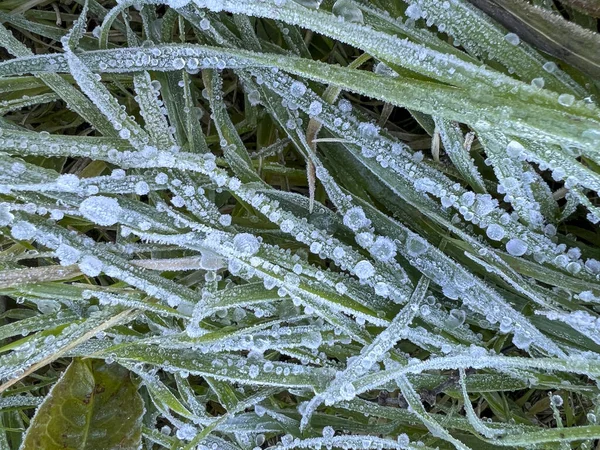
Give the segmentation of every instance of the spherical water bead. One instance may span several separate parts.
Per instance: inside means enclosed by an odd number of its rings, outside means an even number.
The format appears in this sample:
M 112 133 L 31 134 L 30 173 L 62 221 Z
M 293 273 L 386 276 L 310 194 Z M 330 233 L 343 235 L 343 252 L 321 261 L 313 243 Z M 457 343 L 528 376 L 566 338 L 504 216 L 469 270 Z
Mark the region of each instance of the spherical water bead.
M 81 254 L 81 252 L 75 248 L 63 243 L 59 245 L 55 251 L 55 255 L 59 260 L 61 265 L 64 266 L 75 264 L 78 260 Z
M 146 195 L 150 192 L 150 188 L 147 182 L 143 181 L 138 181 L 140 182 L 137 182 L 134 188 L 136 194 L 142 196 L 142 195 Z
M 354 270 L 355 274 L 362 280 L 365 280 L 371 277 L 375 274 L 375 269 L 369 261 L 365 260 L 361 260 L 355 265 Z
M 406 249 L 408 254 L 413 257 L 416 257 L 426 252 L 427 250 L 427 242 L 422 238 L 418 236 L 410 236 L 406 242 Z
M 314 9 L 318 9 L 320 5 L 322 0 L 293 0 L 294 2 L 303 6 L 307 8 Z
M 559 395 L 552 395 L 551 397 L 551 401 L 553 405 L 557 407 L 561 407 L 563 404 L 563 398 Z
M 335 430 L 330 426 L 325 426 L 323 429 L 322 434 L 325 439 L 329 439 L 333 438 L 335 434 Z
M 256 237 L 251 234 L 247 233 L 242 233 L 235 236 L 233 240 L 233 245 L 235 250 L 241 254 L 245 256 L 249 256 L 253 255 L 257 253 L 260 247 L 260 242 Z
M 83 274 L 88 275 L 86 276 L 94 277 L 98 276 L 102 272 L 103 266 L 102 262 L 96 257 L 92 255 L 86 255 L 80 260 L 78 264 L 79 268 Z
M 318 116 L 322 111 L 322 106 L 321 102 L 317 101 L 312 101 L 309 106 L 309 110 L 308 111 L 310 116 Z
M 418 5 L 414 3 L 409 5 L 405 12 L 407 17 L 414 20 L 417 20 L 421 18 L 423 13 L 419 5 Z
M 344 215 L 343 219 L 343 223 L 349 228 L 354 231 L 356 231 L 362 228 L 370 226 L 370 220 L 366 218 L 366 216 L 362 208 L 357 206 L 349 209 Z
M 390 239 L 386 237 L 380 236 L 375 240 L 375 243 L 371 246 L 370 251 L 373 257 L 381 261 L 386 262 L 392 260 L 396 255 L 396 246 L 394 242 Z
M 291 86 L 290 88 L 290 92 L 292 96 L 296 97 L 300 97 L 305 94 L 307 88 L 303 83 L 298 81 L 294 81 Z
M 505 235 L 505 231 L 504 228 L 499 225 L 495 224 L 491 224 L 486 230 L 486 234 L 491 240 L 498 241 L 502 240 Z
M 520 41 L 520 40 L 519 36 L 514 33 L 509 33 L 505 35 L 504 38 L 508 43 L 515 46 L 519 45 Z
M 573 95 L 569 94 L 560 94 L 558 98 L 558 102 L 560 105 L 568 107 L 573 105 L 575 98 Z
M 513 140 L 509 142 L 506 148 L 507 154 L 511 157 L 518 158 L 522 153 L 525 149 L 524 149 L 523 145 L 518 142 Z
M 359 7 L 355 5 L 348 0 L 338 0 L 333 4 L 332 12 L 335 16 L 342 17 L 344 21 L 349 22 L 363 24 L 364 20 L 363 14 Z
M 87 219 L 101 226 L 111 226 L 118 222 L 122 214 L 122 209 L 116 199 L 103 196 L 94 196 L 86 199 L 80 204 L 79 209 L 80 213 Z
M 124 128 L 120 130 L 119 133 L 120 138 L 124 139 L 128 139 L 131 137 L 131 133 L 129 129 Z
M 7 205 L 0 205 L 0 226 L 6 226 L 10 224 L 14 220 L 14 216 L 10 211 Z
M 520 239 L 516 238 L 511 238 L 506 244 L 506 249 L 509 254 L 513 256 L 520 256 L 524 255 L 527 251 L 528 247 L 527 243 Z
M 451 328 L 457 328 L 464 324 L 466 316 L 465 310 L 453 309 L 450 310 L 448 319 L 446 320 L 446 324 Z
M 586 416 L 588 421 L 589 422 L 593 424 L 597 423 L 597 418 L 595 414 L 591 412 L 589 414 L 588 412 Z

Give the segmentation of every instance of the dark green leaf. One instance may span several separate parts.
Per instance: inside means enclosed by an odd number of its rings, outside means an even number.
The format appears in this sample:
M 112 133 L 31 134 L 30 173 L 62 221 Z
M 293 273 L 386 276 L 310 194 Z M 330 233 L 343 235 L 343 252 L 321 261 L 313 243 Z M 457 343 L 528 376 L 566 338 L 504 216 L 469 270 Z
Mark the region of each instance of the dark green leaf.
M 64 449 L 83 450 L 138 449 L 141 444 L 141 432 L 143 405 L 136 383 L 132 382 L 128 371 L 116 365 L 108 365 L 100 361 L 75 359 L 60 378 L 36 413 L 29 428 L 21 450 L 45 450 Z

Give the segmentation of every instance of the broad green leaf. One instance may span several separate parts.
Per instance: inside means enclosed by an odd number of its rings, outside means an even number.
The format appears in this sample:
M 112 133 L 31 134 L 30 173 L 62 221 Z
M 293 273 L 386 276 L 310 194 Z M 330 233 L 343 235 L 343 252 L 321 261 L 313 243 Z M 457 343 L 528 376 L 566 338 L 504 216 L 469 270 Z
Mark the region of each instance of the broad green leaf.
M 75 450 L 120 449 L 138 449 L 141 444 L 141 419 L 143 411 L 142 401 L 137 391 L 138 387 L 131 379 L 130 372 L 118 366 L 106 364 L 96 360 L 85 360 L 75 359 L 65 371 L 37 411 L 27 432 L 21 450 L 46 450 L 71 449 Z

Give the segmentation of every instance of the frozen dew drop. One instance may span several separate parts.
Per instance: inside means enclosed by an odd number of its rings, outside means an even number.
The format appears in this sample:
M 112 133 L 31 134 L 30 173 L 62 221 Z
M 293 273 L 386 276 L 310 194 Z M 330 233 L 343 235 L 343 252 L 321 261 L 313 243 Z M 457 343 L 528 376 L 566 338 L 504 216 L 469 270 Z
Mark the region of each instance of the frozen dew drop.
M 552 395 L 551 397 L 551 401 L 553 405 L 557 407 L 561 407 L 563 404 L 563 398 L 559 395 Z
M 560 94 L 558 98 L 558 102 L 560 105 L 568 107 L 573 105 L 575 98 L 573 95 L 569 94 Z
M 338 106 L 341 112 L 344 113 L 350 113 L 352 110 L 352 105 L 350 101 L 346 99 L 342 99 L 338 102 Z
M 318 101 L 312 101 L 309 107 L 308 111 L 311 116 L 318 116 L 322 111 L 322 104 Z
M 516 238 L 511 238 L 506 244 L 506 249 L 509 254 L 513 256 L 520 256 L 524 255 L 527 251 L 528 247 L 527 243 L 520 239 Z
M 55 255 L 59 260 L 61 265 L 66 266 L 73 264 L 77 262 L 81 254 L 81 252 L 75 248 L 63 243 L 59 245 L 55 251 Z
M 335 434 L 335 430 L 330 426 L 325 426 L 323 429 L 322 434 L 325 439 L 329 439 L 333 438 Z
M 401 433 L 403 434 L 398 435 L 397 439 L 397 443 L 402 447 L 406 447 L 409 445 L 410 441 L 410 440 L 407 434 L 405 433 Z
M 135 193 L 138 195 L 147 195 L 150 191 L 150 189 L 148 183 L 144 181 L 140 181 L 138 182 L 137 182 L 134 189 L 135 189 Z
M 24 221 L 19 221 L 14 223 L 11 230 L 11 234 L 15 239 L 20 240 L 29 240 L 34 238 L 37 231 L 34 225 L 28 222 Z
M 305 94 L 305 93 L 307 89 L 305 85 L 301 82 L 297 81 L 294 81 L 291 86 L 290 88 L 290 92 L 292 96 L 296 97 L 300 97 Z
M 103 196 L 94 196 L 86 199 L 80 204 L 79 209 L 80 213 L 87 219 L 101 226 L 111 226 L 118 222 L 122 214 L 122 209 L 116 199 Z
M 486 234 L 491 240 L 498 241 L 502 240 L 505 234 L 505 232 L 504 228 L 499 225 L 495 224 L 491 224 L 486 230 Z
M 250 365 L 249 369 L 248 374 L 252 379 L 256 378 L 259 374 L 259 368 L 258 366 L 253 364 L 254 365 Z
M 355 274 L 362 280 L 365 280 L 371 277 L 375 274 L 375 269 L 369 261 L 365 260 L 361 260 L 355 265 L 354 270 Z
M 160 185 L 163 185 L 167 183 L 168 181 L 168 175 L 164 173 L 158 173 L 155 177 L 155 182 Z
M 529 334 L 519 330 L 518 330 L 514 332 L 513 340 L 513 344 L 518 348 L 524 350 L 528 350 L 530 345 L 533 341 L 530 335 Z
M 14 216 L 10 211 L 7 205 L 4 205 L 0 204 L 0 226 L 6 226 L 10 224 L 14 220 Z
M 370 220 L 366 218 L 366 216 L 362 208 L 357 206 L 349 209 L 344 215 L 343 220 L 344 225 L 345 225 L 352 230 L 356 231 L 362 228 L 370 225 Z
M 205 31 L 210 29 L 210 22 L 207 18 L 203 18 L 200 22 L 199 25 L 201 29 Z
M 361 24 L 364 23 L 364 19 L 363 14 L 359 7 L 354 4 L 348 0 L 337 0 L 334 4 L 332 9 L 332 13 L 336 16 L 341 17 L 347 22 L 357 23 Z
M 293 221 L 289 219 L 286 219 L 281 222 L 280 227 L 281 231 L 286 233 L 290 233 L 295 227 L 295 225 Z
M 411 4 L 410 4 L 406 10 L 406 16 L 411 19 L 416 20 L 420 19 L 421 18 L 423 13 L 419 5 L 415 3 Z
M 67 190 L 72 190 L 78 187 L 80 182 L 79 178 L 73 174 L 62 174 L 57 178 L 56 182 L 57 186 Z
M 88 276 L 93 277 L 99 276 L 102 271 L 103 267 L 102 262 L 96 257 L 92 255 L 85 255 L 80 261 L 78 265 L 82 273 Z
M 119 136 L 123 139 L 129 139 L 131 135 L 130 131 L 128 129 L 124 128 L 119 131 Z
M 513 140 L 509 142 L 506 148 L 507 154 L 511 157 L 517 158 L 521 155 L 524 150 L 524 149 L 523 145 L 518 142 Z
M 255 412 L 257 416 L 262 417 L 266 413 L 266 409 L 264 406 L 260 405 L 256 404 L 258 405 L 255 405 Z
M 409 255 L 413 257 L 416 257 L 426 252 L 427 250 L 427 242 L 422 238 L 418 236 L 412 236 L 407 239 L 406 245 L 406 249 Z
M 261 98 L 259 91 L 255 90 L 250 90 L 247 95 L 249 103 L 253 106 L 259 105 Z
M 531 85 L 536 88 L 541 89 L 543 88 L 545 83 L 544 79 L 540 77 L 541 78 L 535 78 L 531 81 Z
M 384 262 L 390 261 L 392 259 L 396 256 L 396 246 L 394 242 L 390 239 L 386 237 L 380 236 L 375 241 L 375 242 L 370 249 L 370 251 L 373 257 Z
M 228 214 L 224 214 L 220 216 L 218 220 L 221 225 L 226 226 L 230 226 L 232 222 L 232 216 Z
M 515 46 L 519 45 L 520 41 L 520 39 L 518 35 L 514 33 L 509 33 L 505 35 L 504 38 L 508 43 Z
M 195 427 L 189 424 L 184 424 L 180 426 L 176 432 L 176 437 L 179 439 L 189 441 L 193 439 L 196 435 L 197 431 Z
M 186 65 L 186 61 L 182 58 L 175 58 L 172 63 L 172 65 L 175 70 L 179 70 L 183 69 Z
M 459 327 L 464 324 L 466 316 L 465 310 L 453 309 L 449 311 L 449 316 L 446 322 L 449 327 L 454 329 Z
M 557 64 L 553 62 L 550 61 L 543 64 L 543 68 L 546 72 L 551 73 L 555 72 L 558 68 Z
M 340 397 L 344 400 L 350 401 L 354 399 L 356 395 L 356 391 L 355 388 L 351 382 L 344 384 L 340 389 Z
M 246 256 L 250 256 L 256 254 L 260 247 L 260 242 L 256 237 L 251 234 L 247 233 L 242 233 L 234 236 L 233 243 L 234 249 L 242 255 Z

